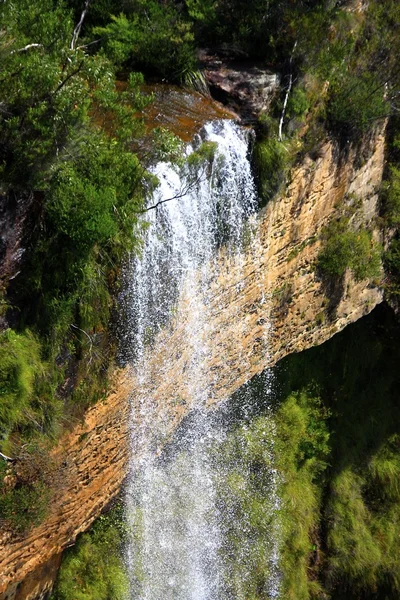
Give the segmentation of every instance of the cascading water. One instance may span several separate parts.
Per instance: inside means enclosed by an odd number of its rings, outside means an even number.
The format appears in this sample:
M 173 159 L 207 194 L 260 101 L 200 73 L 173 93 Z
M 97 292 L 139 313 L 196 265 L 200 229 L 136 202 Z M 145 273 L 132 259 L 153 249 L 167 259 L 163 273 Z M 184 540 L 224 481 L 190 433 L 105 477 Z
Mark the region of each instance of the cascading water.
M 127 496 L 127 519 L 133 531 L 127 554 L 132 600 L 218 600 L 235 597 L 229 590 L 226 561 L 222 557 L 226 527 L 218 498 L 221 463 L 217 458 L 216 445 L 224 443 L 229 418 L 212 416 L 206 408 L 211 379 L 207 366 L 207 355 L 213 337 L 212 322 L 208 313 L 210 287 L 217 268 L 215 257 L 222 243 L 240 269 L 241 250 L 249 218 L 255 212 L 257 201 L 248 156 L 248 133 L 231 121 L 214 121 L 204 126 L 200 136 L 203 141 L 215 143 L 214 158 L 191 167 L 179 168 L 167 163 L 159 163 L 153 170 L 160 183 L 150 203 L 157 206 L 145 214 L 148 225 L 142 255 L 129 264 L 124 302 L 129 324 L 123 343 L 127 359 L 134 365 L 138 386 L 132 401 L 132 463 Z M 191 412 L 174 443 L 161 452 L 168 439 L 168 418 L 153 396 L 152 381 L 155 367 L 160 373 L 171 358 L 166 352 L 160 362 L 150 368 L 148 357 L 153 341 L 172 319 L 184 323 L 185 348 L 180 349 L 188 355 L 185 373 Z M 271 598 L 277 597 L 277 577 L 267 590 Z M 189 156 L 201 143 L 200 137 L 187 151 Z M 274 547 L 270 559 L 274 563 Z

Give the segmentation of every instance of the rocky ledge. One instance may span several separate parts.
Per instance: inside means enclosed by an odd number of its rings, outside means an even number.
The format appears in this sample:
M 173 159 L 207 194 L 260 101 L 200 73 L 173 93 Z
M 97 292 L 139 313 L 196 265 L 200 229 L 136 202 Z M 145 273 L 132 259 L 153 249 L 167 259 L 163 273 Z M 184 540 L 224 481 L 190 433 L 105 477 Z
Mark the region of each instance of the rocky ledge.
M 279 87 L 280 79 L 278 74 L 272 72 L 263 65 L 257 65 L 248 63 L 244 60 L 233 59 L 213 52 L 209 50 L 200 50 L 199 56 L 200 65 L 213 97 L 240 114 L 244 122 L 250 122 L 256 120 L 260 114 L 267 111 Z
M 308 157 L 291 173 L 291 180 L 284 194 L 267 205 L 255 224 L 256 233 L 240 264 L 221 249 L 211 290 L 212 299 L 208 306 L 213 345 L 199 368 L 214 374 L 208 402 L 212 404 L 223 401 L 248 380 L 288 354 L 321 344 L 343 328 L 371 311 L 383 298 L 382 290 L 370 281 L 355 282 L 348 273 L 333 298 L 317 274 L 315 267 L 320 245 L 319 236 L 322 228 L 335 216 L 339 216 L 357 197 L 357 219 L 360 225 L 372 228 L 377 239 L 381 233 L 373 226 L 376 220 L 379 188 L 384 166 L 384 131 L 378 131 L 365 148 L 365 158 L 360 166 L 359 150 L 349 149 L 345 158 L 334 143 L 326 141 L 316 159 Z M 130 406 L 137 401 L 135 372 L 127 369 L 116 374 L 113 390 L 107 400 L 89 409 L 83 422 L 62 439 L 54 454 L 60 484 L 55 490 L 46 520 L 24 536 L 16 537 L 4 532 L 0 537 L 0 600 L 25 600 L 41 598 L 49 588 L 56 569 L 58 557 L 64 548 L 73 543 L 78 534 L 86 529 L 120 490 L 127 472 L 127 463 L 131 437 L 128 425 Z M 190 306 L 182 297 L 173 323 L 161 333 L 148 357 L 148 388 L 155 405 L 154 417 L 163 425 L 167 440 L 190 409 L 190 384 L 185 376 L 186 367 L 191 358 L 191 350 L 185 342 L 186 322 L 190 317 Z M 140 423 L 132 423 L 133 431 Z

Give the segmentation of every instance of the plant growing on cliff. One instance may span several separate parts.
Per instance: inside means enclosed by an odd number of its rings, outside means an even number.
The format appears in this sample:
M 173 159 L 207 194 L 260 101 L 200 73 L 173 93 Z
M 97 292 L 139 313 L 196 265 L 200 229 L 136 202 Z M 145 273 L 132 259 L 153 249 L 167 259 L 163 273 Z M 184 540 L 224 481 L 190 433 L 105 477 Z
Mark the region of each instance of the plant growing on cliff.
M 380 276 L 380 250 L 377 244 L 373 241 L 371 233 L 365 230 L 355 231 L 350 228 L 348 219 L 344 217 L 340 219 L 332 222 L 323 230 L 322 235 L 323 246 L 321 251 L 318 256 L 318 267 L 321 273 L 330 277 L 337 278 L 343 277 L 348 268 L 352 271 L 357 281 L 376 277 Z
M 40 418 L 31 407 L 32 401 L 35 391 L 35 380 L 44 375 L 46 367 L 41 361 L 39 340 L 29 331 L 18 334 L 10 328 L 0 333 L 0 431 L 1 439 L 0 444 L 3 445 L 8 435 L 15 427 L 28 423 L 30 419 Z
M 286 175 L 286 168 L 289 162 L 289 157 L 288 152 L 284 145 L 275 138 L 271 136 L 257 142 L 255 146 L 253 155 L 261 198 L 264 202 L 268 200 L 279 190 L 280 186 L 284 183 Z
M 40 439 L 24 444 L 15 458 L 6 462 L 2 458 L 0 462 L 0 521 L 1 527 L 13 532 L 24 533 L 33 526 L 39 524 L 46 516 L 51 496 L 50 484 L 54 484 L 54 464 L 49 452 L 48 443 L 43 440 Z
M 346 73 L 332 84 L 329 90 L 329 100 L 327 106 L 328 125 L 333 129 L 348 137 L 354 137 L 362 135 L 371 128 L 375 121 L 383 119 L 389 115 L 389 104 L 384 95 L 384 87 L 373 73 L 368 72 L 360 74 Z
M 118 504 L 107 514 L 100 516 L 88 532 L 80 536 L 75 546 L 66 553 L 59 574 L 55 589 L 52 595 L 52 600 L 113 600 L 126 600 L 129 586 L 127 574 L 122 559 L 122 545 L 126 538 L 125 522 L 122 505 Z

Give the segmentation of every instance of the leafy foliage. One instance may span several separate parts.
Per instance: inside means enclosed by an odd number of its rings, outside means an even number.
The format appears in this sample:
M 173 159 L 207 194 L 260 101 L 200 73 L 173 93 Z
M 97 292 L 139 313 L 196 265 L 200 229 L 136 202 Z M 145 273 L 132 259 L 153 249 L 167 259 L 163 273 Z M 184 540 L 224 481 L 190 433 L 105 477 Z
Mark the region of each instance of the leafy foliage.
M 39 438 L 39 441 L 24 445 L 16 461 L 11 464 L 7 463 L 2 459 L 0 466 L 0 522 L 2 527 L 17 533 L 24 533 L 34 525 L 38 525 L 46 515 L 51 497 L 50 484 L 53 480 L 53 462 L 50 457 L 48 444 Z
M 323 233 L 323 237 L 324 243 L 323 248 L 318 257 L 318 266 L 321 272 L 331 277 L 338 278 L 343 276 L 348 268 L 352 270 L 356 280 L 360 280 L 379 276 L 380 268 L 380 253 L 369 232 L 365 230 L 359 231 L 354 231 L 350 229 L 348 219 L 344 218 L 331 222 L 326 228 Z
M 285 180 L 285 171 L 289 161 L 288 154 L 286 149 L 283 144 L 273 137 L 269 137 L 265 139 L 258 141 L 254 150 L 254 161 L 258 179 L 258 186 L 261 197 L 264 201 L 269 200 L 278 190 Z
M 330 434 L 326 423 L 329 412 L 312 390 L 303 390 L 302 392 L 293 394 L 284 400 L 277 413 L 276 452 L 277 464 L 282 474 L 280 493 L 282 499 L 281 518 L 281 567 L 283 571 L 282 589 L 285 598 L 308 599 L 319 587 L 310 577 L 313 559 L 313 547 L 312 538 L 318 530 L 320 518 L 319 507 L 321 499 L 321 491 L 319 485 L 321 475 L 327 466 L 327 458 L 330 451 L 329 440 Z
M 331 413 L 327 422 L 330 450 L 323 461 L 329 464 L 315 480 L 318 490 L 317 511 L 322 527 L 310 530 L 309 566 L 308 575 L 311 580 L 320 582 L 325 592 L 335 599 L 369 597 L 383 598 L 398 596 L 398 581 L 397 572 L 400 558 L 395 540 L 399 532 L 400 522 L 398 517 L 400 504 L 398 484 L 400 415 L 397 403 L 398 376 L 396 366 L 399 354 L 398 339 L 398 327 L 387 309 L 381 308 L 336 336 L 325 345 L 285 359 L 279 369 L 277 385 L 283 390 L 299 390 L 313 382 L 318 385 L 323 404 Z M 294 497 L 301 498 L 307 493 L 301 488 Z M 295 538 L 301 538 L 301 529 L 295 528 Z
M 328 104 L 327 115 L 330 126 L 334 129 L 339 131 L 344 135 L 349 136 L 349 132 L 353 134 L 362 134 L 369 130 L 374 122 L 379 119 L 385 118 L 389 113 L 389 106 L 387 101 L 384 96 L 384 85 L 380 84 L 376 76 L 371 73 L 363 73 L 362 75 L 352 74 L 347 74 L 335 81 L 330 90 L 330 100 Z
M 181 80 L 185 73 L 193 69 L 195 65 L 194 52 L 194 39 L 190 23 L 183 18 L 173 2 L 160 3 L 155 0 L 135 0 L 130 3 L 128 13 L 112 17 L 111 23 L 104 27 L 96 28 L 94 33 L 104 38 L 103 46 L 106 54 L 117 64 L 128 64 L 151 71 L 174 80 Z
M 29 331 L 24 334 L 19 334 L 8 328 L 0 334 L 0 431 L 3 438 L 17 424 L 29 419 L 29 407 L 34 388 L 35 378 L 37 374 L 44 371 L 44 366 L 41 361 L 39 343 Z
M 128 587 L 128 578 L 122 561 L 121 552 L 126 536 L 122 506 L 118 505 L 107 514 L 99 517 L 91 529 L 80 537 L 75 547 L 68 551 L 64 558 L 55 589 L 52 596 L 52 600 L 101 600 L 123 600 L 127 597 Z
M 141 235 L 136 219 L 143 206 L 143 181 L 145 172 L 131 147 L 143 128 L 137 114 L 149 100 L 138 90 L 144 77 L 132 72 L 123 90 L 117 89 L 113 64 L 99 53 L 91 53 L 84 42 L 73 44 L 74 19 L 63 1 L 12 1 L 1 4 L 2 29 L 0 39 L 1 78 L 0 143 L 1 191 L 16 198 L 33 197 L 32 232 L 22 271 L 12 284 L 6 303 L 5 319 L 16 327 L 2 332 L 0 339 L 0 429 L 2 450 L 18 458 L 13 476 L 17 477 L 14 487 L 3 491 L 1 498 L 3 520 L 20 532 L 43 516 L 46 502 L 46 481 L 39 471 L 31 480 L 21 475 L 21 449 L 32 443 L 45 444 L 46 439 L 54 440 L 74 415 L 105 394 L 115 348 L 109 324 L 114 301 L 116 275 L 124 253 L 137 249 Z

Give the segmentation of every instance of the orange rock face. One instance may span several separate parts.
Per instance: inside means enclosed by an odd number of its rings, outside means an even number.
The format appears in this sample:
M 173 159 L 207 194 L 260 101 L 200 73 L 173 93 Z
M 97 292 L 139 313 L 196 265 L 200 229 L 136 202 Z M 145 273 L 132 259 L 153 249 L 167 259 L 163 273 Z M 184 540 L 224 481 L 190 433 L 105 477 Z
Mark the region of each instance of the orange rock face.
M 359 158 L 351 149 L 346 160 L 339 160 L 336 147 L 328 141 L 315 161 L 308 157 L 292 173 L 291 180 L 283 196 L 268 204 L 253 226 L 257 234 L 250 240 L 241 262 L 222 251 L 213 267 L 214 277 L 210 278 L 207 307 L 209 327 L 207 335 L 211 341 L 199 369 L 213 376 L 208 397 L 209 404 L 223 401 L 248 380 L 288 354 L 322 343 L 349 324 L 371 311 L 383 299 L 381 290 L 368 281 L 356 282 L 346 274 L 343 288 L 330 295 L 316 275 L 315 265 L 320 246 L 318 238 L 321 230 L 334 215 L 340 215 L 346 206 L 359 199 L 354 217 L 361 226 L 372 225 L 377 212 L 377 192 L 384 167 L 384 134 L 379 131 L 372 141 L 364 163 L 358 167 Z M 127 472 L 131 426 L 133 435 L 140 422 L 130 422 L 130 403 L 134 404 L 138 397 L 134 370 L 127 369 L 116 374 L 113 389 L 107 400 L 89 409 L 83 422 L 61 440 L 55 452 L 60 485 L 55 490 L 46 521 L 21 538 L 6 533 L 0 536 L 0 600 L 39 598 L 51 585 L 58 557 L 64 548 L 72 543 L 80 532 L 86 530 L 103 509 L 119 492 Z M 190 317 L 184 293 L 176 309 L 174 321 L 158 337 L 154 347 L 148 350 L 148 375 L 146 384 L 152 396 L 156 418 L 164 425 L 165 440 L 171 435 L 191 405 L 190 383 L 184 373 L 192 357 L 192 348 L 186 337 L 186 322 Z

